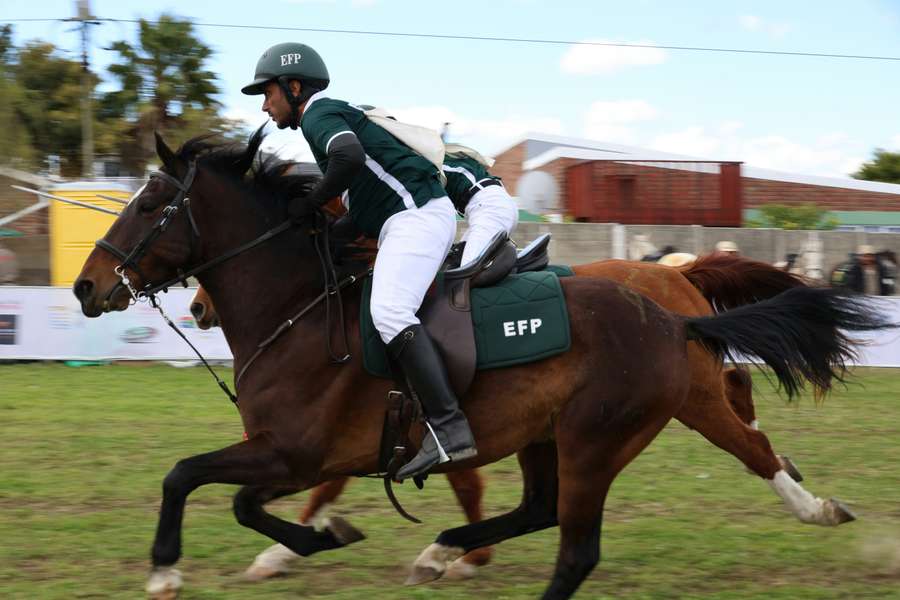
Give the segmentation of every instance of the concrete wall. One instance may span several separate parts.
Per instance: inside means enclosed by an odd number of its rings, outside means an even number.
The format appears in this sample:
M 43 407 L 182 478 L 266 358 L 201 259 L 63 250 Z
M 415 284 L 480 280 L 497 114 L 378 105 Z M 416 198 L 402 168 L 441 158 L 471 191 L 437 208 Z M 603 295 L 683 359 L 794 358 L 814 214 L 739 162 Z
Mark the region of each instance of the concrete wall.
M 553 235 L 550 247 L 551 261 L 560 264 L 580 264 L 608 258 L 625 258 L 628 246 L 637 234 L 646 235 L 658 249 L 670 244 L 680 251 L 701 254 L 711 253 L 717 241 L 727 240 L 735 242 L 744 256 L 771 263 L 783 260 L 788 252 L 799 253 L 813 235 L 822 241 L 823 265 L 826 272 L 847 259 L 848 253 L 854 252 L 860 244 L 871 244 L 878 250 L 892 250 L 900 255 L 900 234 L 832 231 L 788 231 L 772 229 L 728 228 L 694 226 L 618 225 L 603 223 L 521 223 L 512 236 L 521 247 L 542 233 L 549 232 Z M 623 228 L 625 243 L 614 249 L 614 230 L 617 226 Z M 459 223 L 459 236 L 465 231 L 465 223 Z

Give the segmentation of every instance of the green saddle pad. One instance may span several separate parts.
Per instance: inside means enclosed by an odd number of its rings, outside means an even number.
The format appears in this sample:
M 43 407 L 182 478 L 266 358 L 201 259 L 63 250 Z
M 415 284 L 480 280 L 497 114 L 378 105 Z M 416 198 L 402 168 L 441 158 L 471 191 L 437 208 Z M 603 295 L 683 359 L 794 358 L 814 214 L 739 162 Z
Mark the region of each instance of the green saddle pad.
M 559 277 L 573 274 L 567 266 L 540 271 L 511 275 L 495 286 L 471 290 L 471 303 L 477 358 L 476 366 L 478 370 L 510 366 L 540 360 L 567 351 L 571 344 L 568 315 Z M 363 364 L 367 372 L 374 376 L 390 378 L 386 348 L 373 324 L 369 307 L 371 292 L 371 278 L 367 278 L 364 284 L 360 318 L 361 335 L 363 343 Z

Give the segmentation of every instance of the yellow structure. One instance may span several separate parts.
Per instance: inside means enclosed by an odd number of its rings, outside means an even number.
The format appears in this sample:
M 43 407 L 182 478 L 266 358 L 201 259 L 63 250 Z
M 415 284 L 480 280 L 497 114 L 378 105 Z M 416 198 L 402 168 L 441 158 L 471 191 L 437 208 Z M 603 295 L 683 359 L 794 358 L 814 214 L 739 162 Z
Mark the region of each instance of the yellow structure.
M 93 248 L 96 240 L 102 238 L 115 220 L 115 216 L 86 208 L 51 200 L 49 208 L 51 286 L 71 286 L 81 270 L 83 264 Z M 121 212 L 125 205 L 100 198 L 97 194 L 128 200 L 132 195 L 130 189 L 120 184 L 105 182 L 73 182 L 59 185 L 47 190 L 51 194 Z

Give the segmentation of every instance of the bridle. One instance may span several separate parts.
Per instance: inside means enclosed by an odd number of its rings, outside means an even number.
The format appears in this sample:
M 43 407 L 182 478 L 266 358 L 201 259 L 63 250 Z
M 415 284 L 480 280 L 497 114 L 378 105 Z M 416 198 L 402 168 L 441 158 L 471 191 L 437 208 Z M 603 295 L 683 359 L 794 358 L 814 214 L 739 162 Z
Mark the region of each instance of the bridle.
M 138 264 L 150 246 L 168 227 L 174 217 L 183 206 L 186 210 L 190 226 L 190 247 L 192 255 L 196 240 L 200 235 L 190 207 L 190 199 L 188 195 L 197 171 L 196 162 L 192 161 L 183 182 L 162 171 L 155 171 L 150 174 L 151 179 L 155 178 L 162 179 L 179 190 L 171 201 L 164 207 L 158 220 L 147 234 L 128 254 L 105 239 L 97 240 L 94 245 L 110 253 L 122 262 L 113 269 L 120 280 L 120 285 L 126 288 L 132 297 L 131 303 L 142 302 L 152 298 L 154 294 L 169 287 L 157 287 L 146 285 L 144 290 L 139 291 L 134 288 L 127 274 L 128 268 L 138 274 L 142 280 L 147 281 Z M 183 283 L 187 288 L 187 275 L 179 272 L 179 277 L 174 281 Z M 107 297 L 108 301 L 119 286 L 114 286 Z
M 120 280 L 106 296 L 107 303 L 120 286 L 125 287 L 132 297 L 130 304 L 147 301 L 158 310 L 168 324 L 194 351 L 232 402 L 237 404 L 237 398 L 213 370 L 202 355 L 164 312 L 156 296 L 160 292 L 166 293 L 172 285 L 180 283 L 186 288 L 188 278 L 214 267 L 288 230 L 292 225 L 292 221 L 286 221 L 248 242 L 185 272 L 178 269 L 178 276 L 160 284 L 151 285 L 139 268 L 138 263 L 150 246 L 167 228 L 180 209 L 184 208 L 190 225 L 189 236 L 190 257 L 194 255 L 195 241 L 201 237 L 190 207 L 189 193 L 197 171 L 196 161 L 191 161 L 183 182 L 160 170 L 150 173 L 150 178 L 159 178 L 174 186 L 179 191 L 163 209 L 159 219 L 139 243 L 128 253 L 102 238 L 95 242 L 96 247 L 106 250 L 121 261 L 113 270 Z M 325 323 L 328 352 L 333 362 L 344 365 L 350 358 L 341 294 L 343 288 L 360 280 L 360 276 L 354 275 L 338 281 L 329 250 L 328 233 L 329 225 L 324 221 L 321 227 L 313 227 L 310 231 L 321 265 L 325 281 L 325 290 L 298 313 L 279 325 L 274 332 L 259 345 L 257 351 L 244 366 L 236 379 L 236 385 L 256 358 L 299 319 L 322 301 L 326 301 L 326 316 Z M 331 327 L 332 301 L 336 301 L 336 307 L 343 337 L 343 354 L 335 354 L 332 349 L 331 338 Z M 141 291 L 135 289 L 127 273 L 128 268 L 137 274 L 146 283 Z M 326 220 L 317 209 L 314 214 L 317 220 Z

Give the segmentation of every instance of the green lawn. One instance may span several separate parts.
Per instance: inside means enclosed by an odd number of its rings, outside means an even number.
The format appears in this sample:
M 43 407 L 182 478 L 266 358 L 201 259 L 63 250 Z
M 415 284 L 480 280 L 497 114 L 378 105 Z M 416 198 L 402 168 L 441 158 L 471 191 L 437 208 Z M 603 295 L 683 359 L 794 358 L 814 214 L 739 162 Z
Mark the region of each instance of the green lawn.
M 581 589 L 579 598 L 900 598 L 900 371 L 861 369 L 854 383 L 817 407 L 809 397 L 790 407 L 774 394 L 764 378 L 757 378 L 756 400 L 759 419 L 777 451 L 791 456 L 806 478 L 803 485 L 814 494 L 841 498 L 857 513 L 860 521 L 829 529 L 799 524 L 762 480 L 746 474 L 738 462 L 675 422 L 618 478 L 606 506 L 601 563 Z M 69 367 L 38 363 L 0 367 L 0 598 L 142 598 L 163 475 L 179 458 L 239 441 L 242 431 L 235 411 L 203 370 L 152 366 Z M 189 498 L 184 531 L 184 599 L 323 598 L 333 599 L 380 598 L 536 598 L 548 582 L 556 554 L 556 529 L 505 542 L 478 579 L 465 582 L 443 581 L 417 588 L 402 587 L 406 566 L 444 528 L 461 524 L 462 517 L 443 477 L 432 477 L 423 493 L 405 484 L 398 493 L 409 510 L 426 521 L 424 525 L 410 525 L 393 512 L 377 480 L 354 481 L 339 505 L 339 512 L 365 531 L 370 538 L 349 548 L 304 559 L 292 576 L 254 585 L 239 578 L 253 556 L 271 542 L 234 522 L 230 502 L 233 486 L 207 486 Z M 514 458 L 488 468 L 487 515 L 503 512 L 517 505 L 521 487 Z M 292 519 L 300 502 L 288 499 L 272 505 L 272 511 Z

